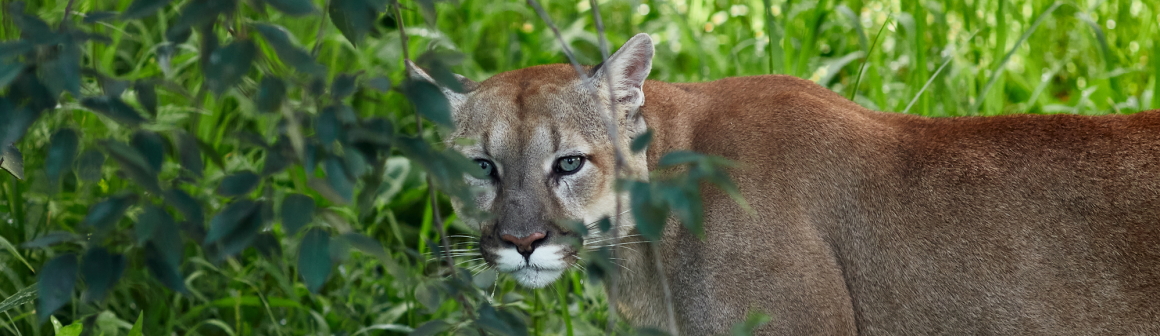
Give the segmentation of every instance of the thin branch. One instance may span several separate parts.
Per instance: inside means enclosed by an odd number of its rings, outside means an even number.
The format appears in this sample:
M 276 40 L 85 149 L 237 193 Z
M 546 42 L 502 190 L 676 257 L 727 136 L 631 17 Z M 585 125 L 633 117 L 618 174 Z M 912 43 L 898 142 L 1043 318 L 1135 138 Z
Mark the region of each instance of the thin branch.
M 62 19 L 59 25 L 59 29 L 63 30 L 65 26 L 70 18 L 75 1 L 76 0 L 69 0 L 65 8 Z
M 397 1 L 394 6 L 396 22 L 399 30 L 400 34 L 402 49 L 403 56 L 405 61 L 409 61 L 411 59 L 409 55 L 408 40 L 408 36 L 405 29 L 401 12 L 401 6 Z

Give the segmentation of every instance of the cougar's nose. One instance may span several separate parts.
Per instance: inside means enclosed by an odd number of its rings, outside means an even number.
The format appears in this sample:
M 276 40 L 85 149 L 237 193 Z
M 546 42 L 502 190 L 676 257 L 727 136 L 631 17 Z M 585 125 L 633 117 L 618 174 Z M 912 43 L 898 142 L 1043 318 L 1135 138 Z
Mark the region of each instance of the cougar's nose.
M 536 232 L 524 237 L 517 237 L 510 234 L 503 234 L 500 238 L 515 245 L 518 252 L 526 258 L 534 251 L 536 242 L 545 238 L 546 234 L 543 232 Z

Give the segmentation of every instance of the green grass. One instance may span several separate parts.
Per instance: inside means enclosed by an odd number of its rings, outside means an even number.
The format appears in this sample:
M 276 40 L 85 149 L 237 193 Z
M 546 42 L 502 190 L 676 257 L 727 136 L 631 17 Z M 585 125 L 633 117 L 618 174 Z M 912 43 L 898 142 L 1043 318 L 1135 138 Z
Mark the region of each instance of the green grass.
M 778 73 L 811 79 L 869 108 L 938 117 L 1022 113 L 1111 114 L 1160 108 L 1160 3 L 1141 1 L 1071 1 L 1058 3 L 1043 0 L 869 1 L 732 0 L 646 1 L 611 0 L 599 3 L 609 41 L 614 49 L 636 33 L 650 33 L 657 45 L 651 79 L 670 81 L 707 81 L 726 77 Z M 214 335 L 391 334 L 438 319 L 454 323 L 465 320 L 459 305 L 430 284 L 443 275 L 438 261 L 430 261 L 428 242 L 437 242 L 422 171 L 400 156 L 385 168 L 392 181 L 367 211 L 321 201 L 327 223 L 366 234 L 382 243 L 399 267 L 393 269 L 371 256 L 358 253 L 336 254 L 341 261 L 320 294 L 309 294 L 293 267 L 299 239 L 272 227 L 284 253 L 278 258 L 259 258 L 253 249 L 242 253 L 249 262 L 206 260 L 198 245 L 187 243 L 183 269 L 191 295 L 174 294 L 151 277 L 138 260 L 132 261 L 120 283 L 102 304 L 69 304 L 56 315 L 65 323 L 89 317 L 109 335 L 124 335 L 142 311 L 146 334 Z M 111 37 L 111 44 L 91 43 L 83 52 L 85 65 L 122 79 L 152 77 L 176 79 L 173 87 L 159 88 L 161 106 L 157 121 L 145 127 L 156 132 L 188 131 L 222 154 L 222 166 L 207 163 L 206 180 L 186 190 L 215 210 L 225 204 L 212 190 L 224 175 L 242 169 L 260 170 L 261 155 L 247 149 L 237 137 L 242 133 L 267 134 L 276 127 L 276 117 L 256 114 L 250 101 L 262 72 L 288 73 L 288 65 L 262 61 L 238 88 L 220 97 L 198 93 L 202 77 L 182 75 L 200 70 L 196 52 L 180 52 L 163 71 L 152 46 L 161 41 L 181 6 L 170 5 L 160 14 L 138 21 L 100 25 L 97 31 Z M 41 119 L 18 145 L 25 155 L 28 178 L 21 182 L 4 173 L 0 179 L 0 236 L 17 246 L 53 230 L 74 231 L 94 201 L 135 186 L 106 163 L 100 182 L 67 181 L 62 193 L 49 194 L 41 170 L 51 132 L 66 125 L 82 131 L 82 152 L 101 138 L 127 139 L 131 130 L 80 108 L 75 99 L 64 99 L 59 111 Z M 478 81 L 504 71 L 540 64 L 567 62 L 553 35 L 523 1 L 462 0 L 459 4 L 438 3 L 436 26 L 426 27 L 419 11 L 403 10 L 412 56 L 432 48 L 455 50 L 468 56 L 453 70 Z M 514 308 L 526 319 L 532 335 L 588 335 L 601 332 L 609 315 L 602 288 L 576 271 L 554 286 L 539 290 L 524 290 L 505 278 L 482 290 L 499 306 Z M 355 48 L 332 25 L 326 24 L 320 37 L 317 17 L 288 17 L 269 9 L 262 13 L 244 4 L 238 18 L 259 18 L 284 26 L 305 48 L 319 50 L 317 60 L 336 73 L 364 71 L 369 75 L 385 74 L 397 84 L 403 77 L 399 34 L 380 19 L 379 31 Z M 601 57 L 588 1 L 543 4 L 582 63 L 595 64 Z M 22 259 L 37 268 L 59 253 L 80 251 L 82 246 L 59 246 L 53 249 L 18 249 L 19 257 L 0 245 L 0 297 L 7 297 L 37 281 Z M 412 110 L 401 95 L 359 92 L 350 103 L 361 116 L 390 116 L 398 132 L 414 132 Z M 0 315 L 0 333 L 18 335 L 51 334 L 51 324 L 38 324 L 31 303 Z M 290 191 L 311 193 L 307 172 L 297 166 L 266 182 L 277 196 Z M 67 0 L 29 1 L 29 11 L 53 24 L 63 16 Z M 130 0 L 77 0 L 74 11 L 123 10 Z M 0 40 L 14 40 L 19 33 L 6 18 L 0 28 Z M 177 179 L 177 167 L 167 162 L 161 180 Z M 103 85 L 89 80 L 81 91 L 98 94 Z M 463 226 L 451 220 L 451 234 L 469 234 Z M 262 54 L 270 59 L 273 49 L 262 44 Z M 454 241 L 471 247 L 466 237 Z M 446 218 L 449 206 L 439 203 Z

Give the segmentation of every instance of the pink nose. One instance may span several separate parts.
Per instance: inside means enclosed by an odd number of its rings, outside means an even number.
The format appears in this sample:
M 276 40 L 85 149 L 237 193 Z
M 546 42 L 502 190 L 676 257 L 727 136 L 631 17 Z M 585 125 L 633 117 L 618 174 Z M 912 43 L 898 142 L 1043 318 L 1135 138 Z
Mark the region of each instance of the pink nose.
M 542 232 L 536 232 L 527 236 L 518 238 L 509 234 L 505 234 L 501 236 L 502 239 L 515 245 L 521 254 L 530 254 L 534 249 L 533 245 L 535 242 L 545 238 L 546 234 Z

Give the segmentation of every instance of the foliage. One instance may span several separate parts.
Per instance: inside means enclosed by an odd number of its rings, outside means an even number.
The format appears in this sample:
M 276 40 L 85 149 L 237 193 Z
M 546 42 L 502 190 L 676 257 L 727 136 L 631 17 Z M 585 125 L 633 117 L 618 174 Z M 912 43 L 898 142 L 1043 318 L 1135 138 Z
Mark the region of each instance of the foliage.
M 541 334 L 592 334 L 601 332 L 610 315 L 602 290 L 574 271 L 554 287 L 527 291 L 490 271 L 450 270 L 429 255 L 441 249 L 437 224 L 448 207 L 446 198 L 429 198 L 426 180 L 452 193 L 465 160 L 430 143 L 449 123 L 445 103 L 430 84 L 405 80 L 399 26 L 405 26 L 416 61 L 445 78 L 449 67 L 473 80 L 531 65 L 566 62 L 552 33 L 524 3 L 466 0 L 459 3 L 406 2 L 397 15 L 391 0 L 45 0 L 4 6 L 0 34 L 0 165 L 0 175 L 0 236 L 7 247 L 0 254 L 2 334 L 42 334 L 80 324 L 108 334 L 148 334 L 420 334 L 498 332 Z M 650 33 L 658 45 L 651 79 L 698 82 L 730 76 L 782 73 L 809 78 L 872 108 L 934 116 L 989 115 L 1008 113 L 1122 113 L 1160 107 L 1160 6 L 1142 1 L 866 1 L 694 0 L 670 2 L 609 0 L 599 3 L 610 45 L 617 46 L 639 31 Z M 654 175 L 655 184 L 624 183 L 637 193 L 678 196 L 637 198 L 696 227 L 696 208 L 681 204 L 697 192 L 680 186 L 718 178 L 715 159 L 686 153 L 668 157 L 692 175 Z M 580 62 L 594 65 L 601 58 L 589 1 L 546 4 Z M 742 334 L 766 320 L 755 316 L 734 330 Z M 454 233 L 471 234 L 450 215 L 446 222 Z M 420 133 L 415 112 L 428 120 Z M 469 238 L 454 248 L 473 248 Z

